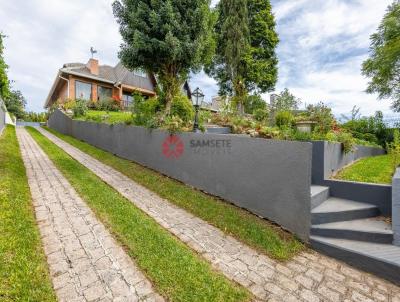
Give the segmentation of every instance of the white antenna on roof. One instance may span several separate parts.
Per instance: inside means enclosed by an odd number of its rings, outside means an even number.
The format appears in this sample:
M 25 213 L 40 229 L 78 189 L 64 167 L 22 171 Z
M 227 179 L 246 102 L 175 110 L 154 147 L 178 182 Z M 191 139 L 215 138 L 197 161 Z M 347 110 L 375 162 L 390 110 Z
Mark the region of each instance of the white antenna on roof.
M 94 55 L 95 54 L 97 53 L 97 50 L 96 50 L 92 47 L 90 49 L 92 59 Z

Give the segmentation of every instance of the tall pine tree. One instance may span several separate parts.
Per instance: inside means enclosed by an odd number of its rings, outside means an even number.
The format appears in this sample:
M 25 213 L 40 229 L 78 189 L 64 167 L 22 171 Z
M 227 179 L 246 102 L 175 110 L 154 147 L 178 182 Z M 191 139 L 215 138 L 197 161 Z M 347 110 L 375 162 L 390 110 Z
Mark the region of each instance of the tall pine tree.
M 278 60 L 275 51 L 277 45 L 279 41 L 278 36 L 275 30 L 275 22 L 271 7 L 269 0 L 221 0 L 217 6 L 218 18 L 215 28 L 216 48 L 216 52 L 212 64 L 206 68 L 206 72 L 217 80 L 220 86 L 220 93 L 224 95 L 231 95 L 238 104 L 240 112 L 243 113 L 244 109 L 244 104 L 248 93 L 253 92 L 261 93 L 273 90 L 277 80 L 277 68 Z
M 120 26 L 120 31 L 124 42 L 121 46 L 119 56 L 123 64 L 130 69 L 141 68 L 156 74 L 162 87 L 166 109 L 166 114 L 170 112 L 171 103 L 174 97 L 180 93 L 181 86 L 187 78 L 190 71 L 198 70 L 206 59 L 213 44 L 209 38 L 211 21 L 210 7 L 210 0 L 118 0 L 113 3 L 114 14 Z

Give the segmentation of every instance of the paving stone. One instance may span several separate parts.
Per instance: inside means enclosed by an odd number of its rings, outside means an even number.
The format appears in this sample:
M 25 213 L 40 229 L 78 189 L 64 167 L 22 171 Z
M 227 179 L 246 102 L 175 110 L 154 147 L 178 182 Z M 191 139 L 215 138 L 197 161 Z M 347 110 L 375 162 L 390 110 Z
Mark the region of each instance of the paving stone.
M 344 285 L 341 283 L 333 281 L 328 281 L 324 284 L 329 288 L 332 289 L 342 294 L 343 295 L 345 295 L 348 290 L 348 288 Z
M 383 302 L 388 301 L 388 298 L 386 294 L 382 294 L 381 292 L 374 290 L 372 293 L 372 298 L 373 296 L 374 300 L 378 301 L 382 301 Z
M 353 291 L 355 292 L 353 292 L 351 297 L 352 301 L 357 302 L 372 302 L 375 301 L 371 299 L 364 295 L 359 293 L 360 292 Z
M 151 284 L 133 262 L 96 218 L 92 212 L 67 181 L 24 128 L 17 128 L 17 135 L 24 163 L 27 168 L 28 180 L 32 195 L 34 209 L 40 232 L 54 288 L 59 301 L 113 301 L 113 295 L 122 297 L 122 301 L 144 301 L 150 297 L 154 297 L 155 301 L 163 301 L 162 297 L 156 294 Z M 114 257 L 106 257 L 107 251 L 103 243 L 116 252 Z M 109 278 L 99 278 L 105 275 Z
M 320 298 L 310 290 L 304 289 L 300 292 L 300 295 L 305 301 L 310 302 L 319 302 L 320 300 Z
M 311 289 L 313 287 L 314 283 L 314 281 L 310 278 L 303 275 L 300 275 L 295 278 L 295 281 L 302 285 L 304 287 L 308 289 Z
M 304 274 L 308 277 L 309 277 L 318 282 L 321 282 L 323 278 L 323 274 L 316 271 L 312 269 L 310 269 Z
M 371 290 L 368 294 L 359 292 L 362 287 L 354 290 L 360 280 L 367 280 L 374 283 L 377 290 L 379 285 L 386 289 L 389 297 L 395 302 L 395 295 L 400 294 L 400 288 L 387 282 L 351 268 L 343 263 L 309 250 L 301 253 L 286 263 L 279 262 L 259 253 L 233 238 L 224 234 L 218 229 L 178 207 L 133 181 L 121 173 L 86 154 L 43 129 L 39 129 L 42 133 L 71 156 L 90 170 L 120 193 L 165 228 L 201 255 L 228 278 L 248 288 L 254 294 L 256 301 L 299 301 L 304 300 L 309 302 L 320 301 L 362 301 L 354 299 L 366 298 L 375 301 L 380 301 L 378 295 L 374 296 Z M 373 287 L 365 281 L 368 287 Z
M 340 294 L 331 290 L 328 288 L 324 286 L 319 286 L 317 292 L 319 293 L 325 298 L 329 300 L 330 301 L 335 302 L 339 302 L 340 300 Z

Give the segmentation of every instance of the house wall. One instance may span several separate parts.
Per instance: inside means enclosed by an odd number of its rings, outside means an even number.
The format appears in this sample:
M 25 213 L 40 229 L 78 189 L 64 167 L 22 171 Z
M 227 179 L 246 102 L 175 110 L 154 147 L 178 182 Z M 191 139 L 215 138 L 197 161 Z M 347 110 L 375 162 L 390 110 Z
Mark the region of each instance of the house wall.
M 71 75 L 69 75 L 69 93 L 70 99 L 75 99 L 75 78 Z
M 182 153 L 176 158 L 167 156 L 169 133 L 162 130 L 151 130 L 141 127 L 123 125 L 112 125 L 73 120 L 57 109 L 50 117 L 48 123 L 49 127 L 124 158 L 132 160 L 191 186 L 222 198 L 255 214 L 273 221 L 299 236 L 304 241 L 308 242 L 311 218 L 310 208 L 311 204 L 310 187 L 311 181 L 311 157 L 312 147 L 311 143 L 257 139 L 239 135 L 228 135 L 193 133 L 180 133 L 177 138 L 183 145 Z M 218 146 L 196 147 L 197 142 L 204 143 L 220 142 Z

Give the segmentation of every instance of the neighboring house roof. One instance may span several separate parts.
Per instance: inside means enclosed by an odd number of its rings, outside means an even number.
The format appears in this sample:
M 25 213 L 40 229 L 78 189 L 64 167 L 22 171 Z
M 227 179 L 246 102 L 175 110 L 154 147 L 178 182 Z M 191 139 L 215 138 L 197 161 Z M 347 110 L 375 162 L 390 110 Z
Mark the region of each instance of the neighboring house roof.
M 120 62 L 114 67 L 107 65 L 98 65 L 98 72 L 94 73 L 91 72 L 89 64 L 77 63 L 67 63 L 60 69 L 47 98 L 44 107 L 47 108 L 55 101 L 53 96 L 60 83 L 63 83 L 64 79 L 60 78 L 67 75 L 71 75 L 87 79 L 110 84 L 117 86 L 121 85 L 138 89 L 144 91 L 155 93 L 156 80 L 153 74 L 134 71 L 127 70 Z M 142 76 L 143 74 L 147 74 L 147 76 Z

